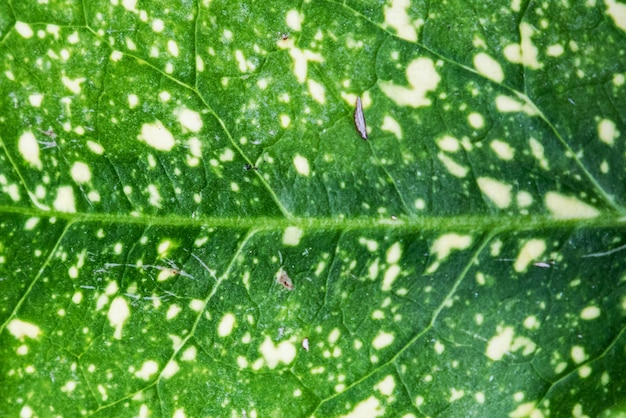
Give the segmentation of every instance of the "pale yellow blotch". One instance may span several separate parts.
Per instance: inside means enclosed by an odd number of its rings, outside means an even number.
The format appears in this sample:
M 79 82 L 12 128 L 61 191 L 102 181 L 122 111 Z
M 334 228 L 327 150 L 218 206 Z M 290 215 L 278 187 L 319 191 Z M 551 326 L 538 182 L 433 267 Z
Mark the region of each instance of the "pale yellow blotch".
M 12 319 L 7 326 L 7 328 L 12 335 L 17 339 L 23 341 L 25 336 L 31 339 L 37 339 L 41 334 L 41 329 L 35 324 L 17 319 Z
M 581 378 L 586 378 L 591 374 L 592 370 L 588 365 L 584 365 L 579 369 L 578 373 Z
M 290 364 L 296 356 L 296 349 L 294 345 L 288 341 L 284 341 L 275 346 L 272 340 L 269 336 L 266 336 L 264 342 L 260 345 L 259 350 L 269 368 L 274 369 L 279 363 Z
M 341 334 L 339 329 L 338 328 L 334 328 L 329 334 L 327 339 L 330 345 L 335 345 L 339 339 L 339 338 Z
M 406 75 L 410 88 L 395 84 L 392 82 L 381 81 L 379 85 L 383 93 L 399 106 L 406 106 L 415 108 L 429 106 L 431 105 L 431 100 L 426 97 L 427 93 L 436 89 L 441 78 L 436 69 L 434 63 L 431 59 L 422 57 L 414 60 L 407 66 Z
M 552 216 L 556 219 L 585 219 L 594 218 L 600 215 L 600 212 L 595 208 L 577 199 L 576 197 L 563 195 L 556 192 L 547 192 L 545 198 L 545 204 Z
M 454 153 L 460 150 L 460 143 L 458 139 L 447 135 L 437 139 L 437 146 L 443 151 Z
M 301 31 L 301 24 L 302 26 L 303 17 L 297 10 L 293 9 L 289 11 L 288 11 L 286 15 L 285 21 L 288 27 L 292 30 L 297 32 Z
M 437 156 L 439 160 L 443 163 L 449 173 L 456 177 L 461 178 L 466 177 L 469 171 L 468 168 L 459 164 L 447 155 L 440 152 Z
M 317 62 L 324 62 L 323 58 L 320 54 L 307 50 L 301 50 L 297 48 L 293 47 L 289 49 L 289 53 L 291 57 L 294 61 L 294 73 L 299 83 L 304 83 L 307 78 L 308 68 L 308 61 Z
M 183 129 L 183 133 L 187 130 L 197 134 L 201 130 L 203 123 L 201 116 L 198 112 L 192 110 L 185 107 L 180 107 L 182 108 L 177 108 L 174 112 L 174 114 L 177 118 L 179 123 Z
M 218 329 L 218 336 L 223 338 L 230 335 L 236 323 L 236 317 L 231 313 L 226 313 L 222 318 L 219 324 Z
M 78 161 L 73 164 L 71 171 L 71 176 L 75 182 L 80 184 L 87 183 L 91 180 L 91 172 L 89 166 L 82 162 Z
M 141 132 L 137 139 L 144 142 L 151 147 L 160 151 L 169 151 L 175 146 L 175 139 L 171 133 L 163 124 L 160 120 L 157 120 L 153 123 L 146 123 L 142 125 Z
M 354 407 L 350 412 L 345 415 L 340 416 L 340 418 L 361 418 L 365 417 L 370 418 L 374 418 L 385 415 L 385 408 L 381 406 L 381 401 L 374 396 L 370 396 L 370 397 L 358 403 Z
M 104 149 L 101 144 L 95 142 L 90 140 L 88 140 L 87 143 L 88 148 L 94 153 L 100 155 L 102 155 L 104 153 Z
M 159 370 L 158 363 L 152 360 L 148 360 L 143 363 L 141 367 L 134 375 L 139 378 L 145 381 L 149 381 Z
M 377 350 L 380 350 L 392 344 L 394 340 L 394 335 L 380 330 L 376 337 L 373 339 L 372 343 L 372 347 Z
M 313 80 L 309 79 L 307 82 L 308 90 L 314 100 L 323 105 L 326 103 L 325 94 L 325 88 L 319 83 Z
M 32 131 L 26 131 L 18 138 L 18 150 L 26 162 L 35 167 L 41 170 L 42 166 L 42 163 L 40 159 L 40 150 L 39 145 Z
M 581 319 L 586 320 L 591 320 L 595 319 L 599 317 L 601 313 L 601 310 L 596 306 L 588 306 L 583 309 L 580 314 Z
M 468 115 L 468 121 L 471 127 L 475 129 L 481 129 L 484 125 L 484 119 L 482 115 L 478 113 L 474 112 L 473 112 Z
M 151 27 L 154 32 L 159 33 L 163 31 L 164 29 L 164 24 L 163 20 L 156 18 L 158 19 L 154 19 L 151 25 Z
M 626 4 L 621 3 L 614 0 L 605 0 L 604 2 L 607 9 L 607 16 L 611 17 L 616 27 L 626 32 Z
M 139 103 L 139 99 L 137 95 L 135 94 L 130 94 L 127 96 L 129 107 L 130 109 L 134 109 Z
M 483 52 L 481 52 L 474 56 L 473 64 L 476 69 L 480 74 L 498 83 L 500 83 L 504 80 L 504 76 L 502 68 L 499 62 L 489 55 Z
M 280 121 L 281 127 L 286 128 L 290 126 L 291 120 L 289 116 L 285 114 L 281 114 L 280 117 Z
M 453 233 L 441 235 L 438 239 L 437 238 L 431 247 L 431 252 L 436 254 L 438 262 L 448 257 L 453 250 L 463 250 L 469 247 L 473 241 L 470 235 L 460 235 Z
M 19 35 L 27 39 L 31 38 L 34 34 L 34 33 L 31 27 L 27 23 L 19 21 L 18 21 L 16 22 L 15 23 L 15 28 Z
M 396 384 L 394 379 L 393 376 L 389 375 L 375 385 L 374 388 L 383 395 L 387 396 L 391 396 L 393 393 L 395 389 Z
M 121 51 L 115 50 L 111 53 L 110 58 L 113 62 L 119 62 L 123 58 L 123 54 Z
M 619 137 L 620 133 L 617 129 L 615 124 L 612 120 L 606 119 L 602 119 L 598 124 L 597 129 L 600 140 L 610 146 L 614 144 L 615 139 Z
M 482 404 L 485 402 L 485 394 L 482 392 L 479 392 L 475 393 L 474 397 L 477 403 Z
M 177 43 L 173 40 L 168 40 L 167 45 L 168 52 L 174 57 L 178 57 L 179 55 L 179 49 Z
M 384 276 L 382 286 L 382 291 L 389 291 L 391 288 L 393 283 L 398 276 L 401 270 L 399 266 L 395 264 L 393 264 L 386 270 Z
M 521 272 L 525 271 L 529 264 L 538 259 L 544 253 L 546 249 L 546 245 L 545 240 L 536 239 L 532 239 L 527 241 L 521 249 L 515 261 L 514 266 L 514 270 L 517 272 Z
M 485 177 L 481 177 L 477 179 L 478 186 L 487 197 L 490 200 L 500 209 L 505 209 L 509 207 L 512 201 L 512 186 L 491 178 Z
M 384 13 L 385 25 L 395 29 L 399 38 L 412 42 L 417 42 L 417 34 L 416 27 L 414 26 L 408 13 L 408 9 L 410 5 L 410 0 L 391 0 L 390 5 L 384 7 Z
M 298 154 L 297 153 L 294 157 L 293 162 L 294 166 L 299 174 L 308 177 L 310 174 L 310 168 L 308 160 L 304 157 Z
M 525 96 L 518 94 L 518 97 L 523 100 L 523 103 L 509 96 L 502 95 L 496 96 L 496 107 L 499 112 L 505 113 L 522 112 L 530 116 L 534 116 L 540 113 L 538 110 Z
M 521 44 L 510 44 L 505 47 L 503 52 L 505 56 L 510 62 L 520 64 L 532 69 L 539 69 L 544 66 L 538 60 L 538 49 L 532 42 L 532 37 L 534 36 L 535 32 L 534 28 L 529 24 L 523 21 L 519 26 L 521 37 Z
M 523 323 L 524 327 L 531 330 L 539 329 L 540 325 L 540 323 L 536 316 L 533 315 L 526 317 Z
M 490 144 L 490 148 L 494 151 L 499 158 L 503 160 L 508 161 L 513 160 L 515 151 L 508 143 L 498 140 L 493 140 Z
M 73 189 L 71 186 L 62 186 L 57 189 L 57 194 L 53 204 L 54 209 L 60 212 L 72 213 L 76 212 L 75 199 Z
M 34 107 L 40 107 L 44 97 L 44 95 L 40 93 L 36 93 L 29 95 L 29 103 Z
M 547 51 L 547 55 L 553 57 L 557 57 L 561 56 L 564 52 L 564 47 L 559 44 L 556 44 L 548 46 Z
M 458 390 L 454 388 L 451 388 L 451 395 L 449 399 L 450 404 L 451 403 L 464 397 L 465 393 L 464 390 Z
M 397 263 L 400 259 L 402 254 L 402 248 L 400 243 L 398 241 L 388 248 L 386 255 L 386 259 L 387 263 L 393 264 Z
M 301 228 L 294 226 L 290 226 L 284 229 L 282 240 L 283 245 L 288 246 L 298 246 L 303 236 L 304 232 Z
M 487 345 L 486 352 L 486 356 L 494 361 L 498 361 L 502 359 L 504 355 L 510 351 L 513 340 L 514 335 L 514 331 L 512 327 L 506 327 L 504 328 L 498 327 L 497 334 L 489 340 Z
M 583 347 L 575 345 L 571 348 L 570 355 L 573 361 L 577 364 L 579 364 L 587 360 L 587 356 Z
M 383 124 L 381 128 L 382 131 L 389 132 L 395 135 L 398 140 L 403 139 L 403 135 L 401 127 L 397 120 L 390 116 L 385 116 L 383 119 Z
M 112 301 L 107 314 L 108 319 L 111 327 L 115 329 L 113 337 L 116 339 L 120 340 L 122 336 L 122 329 L 124 324 L 128 319 L 130 315 L 130 310 L 127 302 L 124 297 L 118 296 Z
M 533 136 L 529 140 L 530 150 L 531 148 L 531 153 L 535 159 L 539 162 L 541 168 L 545 170 L 549 170 L 549 163 L 547 159 L 544 154 L 544 148 L 542 144 L 537 140 Z
M 509 418 L 543 418 L 543 413 L 536 409 L 535 402 L 529 402 L 518 405 L 516 409 L 509 413 Z
M 63 75 L 61 79 L 65 87 L 73 93 L 76 94 L 80 94 L 82 89 L 81 88 L 81 84 L 87 80 L 83 77 L 75 79 L 71 79 L 64 75 Z

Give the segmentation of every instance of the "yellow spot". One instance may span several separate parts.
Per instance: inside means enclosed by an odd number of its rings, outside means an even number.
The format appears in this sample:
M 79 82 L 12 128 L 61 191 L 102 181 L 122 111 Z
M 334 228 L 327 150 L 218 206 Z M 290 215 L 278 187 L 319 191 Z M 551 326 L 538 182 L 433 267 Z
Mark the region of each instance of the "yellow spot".
M 512 186 L 507 184 L 502 183 L 494 179 L 486 177 L 481 177 L 476 180 L 481 191 L 500 209 L 505 209 L 510 206 L 512 199 L 512 193 L 511 195 Z
M 497 334 L 489 340 L 486 351 L 486 356 L 492 360 L 497 361 L 501 360 L 503 356 L 511 350 L 511 345 L 513 341 L 514 331 L 512 327 L 506 327 L 503 329 L 498 326 L 498 334 Z
M 120 340 L 122 336 L 122 329 L 124 324 L 128 319 L 130 315 L 130 311 L 125 297 L 119 296 L 112 301 L 107 314 L 108 319 L 111 327 L 115 328 L 113 338 Z
M 290 226 L 285 229 L 283 235 L 282 241 L 283 245 L 288 246 L 296 246 L 300 244 L 301 239 L 303 236 L 304 231 L 298 227 L 294 226 Z
M 548 192 L 545 197 L 545 205 L 555 219 L 585 219 L 598 217 L 600 213 L 597 209 L 583 202 L 572 196 L 565 196 L 555 192 Z
M 520 251 L 514 264 L 514 268 L 516 272 L 520 272 L 525 271 L 529 264 L 540 257 L 544 253 L 546 249 L 546 245 L 544 240 L 536 239 L 531 239 L 525 243 Z
M 57 194 L 55 200 L 53 204 L 54 209 L 60 212 L 72 213 L 76 212 L 75 201 L 73 190 L 72 186 L 62 186 L 57 189 Z
M 142 125 L 141 132 L 137 138 L 142 141 L 146 142 L 146 144 L 155 149 L 161 151 L 169 151 L 175 146 L 175 141 L 173 136 L 169 130 L 164 126 L 160 120 L 157 120 L 153 123 L 146 123 Z
M 40 150 L 39 145 L 34 135 L 31 131 L 25 131 L 18 140 L 18 150 L 26 162 L 28 162 L 30 165 L 40 169 L 42 168 L 42 163 L 39 156 Z
M 394 28 L 397 32 L 397 36 L 402 39 L 412 42 L 417 42 L 417 34 L 416 29 L 408 13 L 408 9 L 410 5 L 410 0 L 390 0 L 391 6 L 384 6 L 384 11 L 385 25 Z
M 454 176 L 459 178 L 463 178 L 467 176 L 469 169 L 466 167 L 459 164 L 447 155 L 440 152 L 437 156 L 439 160 L 443 163 L 449 173 Z
M 598 124 L 598 133 L 600 140 L 610 146 L 614 145 L 614 140 L 619 137 L 620 133 L 616 128 L 616 126 L 614 122 L 608 119 L 602 119 Z
M 406 75 L 410 88 L 402 86 L 396 85 L 392 82 L 381 81 L 379 85 L 383 93 L 387 96 L 399 106 L 406 106 L 415 108 L 429 106 L 431 105 L 431 100 L 426 97 L 427 93 L 436 89 L 441 77 L 437 72 L 434 63 L 431 59 L 422 57 L 414 60 L 407 66 Z
M 495 140 L 490 143 L 490 147 L 496 154 L 499 158 L 506 161 L 511 161 L 514 157 L 514 149 L 507 143 L 499 140 Z
M 580 315 L 581 319 L 586 320 L 591 320 L 595 319 L 599 317 L 601 313 L 601 311 L 598 307 L 594 306 L 589 306 L 587 307 L 586 307 L 582 310 Z
M 374 349 L 379 350 L 384 348 L 392 344 L 394 340 L 394 338 L 393 334 L 387 333 L 381 330 L 373 340 L 372 345 Z
M 502 68 L 499 62 L 497 61 L 489 55 L 483 52 L 476 54 L 473 61 L 474 66 L 480 74 L 498 83 L 500 83 L 504 80 L 504 76 Z
M 614 0 L 605 0 L 604 2 L 607 7 L 607 13 L 612 19 L 616 27 L 626 32 L 626 4 L 621 3 Z
M 310 174 L 310 169 L 308 160 L 304 157 L 298 154 L 296 154 L 293 160 L 293 163 L 295 167 L 297 172 L 301 175 L 305 176 L 309 176 Z
M 218 336 L 223 338 L 231 334 L 236 322 L 235 316 L 231 313 L 226 313 L 223 317 L 219 324 L 218 329 Z
M 7 326 L 7 328 L 12 335 L 17 339 L 23 341 L 24 337 L 27 337 L 31 339 L 37 339 L 41 333 L 40 328 L 35 324 L 17 319 L 12 319 Z

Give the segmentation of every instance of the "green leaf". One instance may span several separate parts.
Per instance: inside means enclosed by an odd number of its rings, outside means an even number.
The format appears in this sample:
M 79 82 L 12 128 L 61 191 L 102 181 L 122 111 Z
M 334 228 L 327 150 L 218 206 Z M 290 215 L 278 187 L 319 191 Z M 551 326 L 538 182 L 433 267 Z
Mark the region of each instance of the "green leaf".
M 405 416 L 507 416 L 511 417 L 620 416 L 626 403 L 626 203 L 625 158 L 626 4 L 614 0 L 579 2 L 507 2 L 311 1 L 302 3 L 216 0 L 173 2 L 124 0 L 69 2 L 8 1 L 0 4 L 0 280 L 0 410 L 1 416 Z M 353 112 L 360 96 L 370 140 L 364 141 L 354 127 Z

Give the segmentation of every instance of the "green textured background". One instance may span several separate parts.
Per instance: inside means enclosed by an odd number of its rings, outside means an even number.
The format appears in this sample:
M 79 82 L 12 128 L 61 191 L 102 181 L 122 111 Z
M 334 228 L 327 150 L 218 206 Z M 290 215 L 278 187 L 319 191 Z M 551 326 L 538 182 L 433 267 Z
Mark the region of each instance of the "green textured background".
M 296 417 L 301 416 L 500 417 L 625 416 L 626 406 L 626 5 L 613 0 L 578 2 L 491 1 L 241 1 L 1 1 L 0 6 L 0 416 Z M 370 141 L 361 140 L 352 122 L 356 96 L 362 96 Z M 294 281 L 289 291 L 275 281 L 282 270 Z

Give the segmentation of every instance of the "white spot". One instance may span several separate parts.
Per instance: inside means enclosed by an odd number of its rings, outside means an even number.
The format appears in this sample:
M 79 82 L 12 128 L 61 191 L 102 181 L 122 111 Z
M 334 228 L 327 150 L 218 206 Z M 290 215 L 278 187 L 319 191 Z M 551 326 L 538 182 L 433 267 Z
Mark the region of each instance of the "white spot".
M 486 351 L 486 356 L 495 361 L 500 361 L 505 354 L 510 351 L 512 340 L 513 342 L 514 331 L 512 327 L 506 327 L 503 329 L 499 328 L 498 333 L 493 337 L 489 340 Z
M 468 235 L 460 235 L 452 233 L 440 236 L 431 247 L 431 252 L 437 255 L 437 260 L 442 260 L 448 257 L 453 250 L 463 250 L 469 247 L 472 242 L 472 237 Z
M 296 154 L 293 160 L 293 163 L 295 167 L 297 172 L 301 175 L 305 176 L 309 176 L 310 174 L 310 169 L 308 160 L 304 157 L 298 154 Z
M 598 307 L 594 306 L 589 306 L 584 308 L 581 312 L 580 317 L 584 320 L 591 320 L 595 319 L 599 317 L 601 313 L 601 311 Z
M 120 340 L 122 336 L 122 329 L 124 324 L 128 319 L 130 315 L 129 307 L 126 300 L 123 297 L 119 296 L 112 301 L 107 315 L 110 325 L 115 328 L 114 334 L 114 338 Z
M 345 415 L 339 417 L 341 418 L 374 418 L 385 415 L 385 408 L 381 407 L 380 401 L 375 396 L 371 396 L 364 400 L 359 403 L 348 413 Z
M 289 11 L 288 11 L 286 15 L 286 19 L 285 20 L 288 27 L 294 31 L 298 31 L 297 32 L 301 31 L 301 26 L 303 19 L 303 17 L 297 10 L 293 9 Z
M 512 199 L 512 193 L 511 195 L 512 186 L 507 184 L 502 183 L 494 179 L 486 177 L 481 177 L 476 180 L 481 191 L 500 209 L 505 209 L 510 206 Z
M 40 93 L 36 93 L 29 95 L 29 103 L 34 107 L 40 107 L 44 97 L 44 95 Z
M 196 133 L 200 131 L 203 125 L 202 119 L 199 113 L 184 107 L 175 110 L 174 113 L 183 129 Z
M 508 418 L 524 418 L 528 417 L 533 418 L 541 418 L 544 416 L 542 412 L 537 410 L 534 402 L 528 402 L 526 403 L 520 404 L 517 408 L 508 414 Z
M 298 227 L 292 226 L 285 228 L 283 235 L 282 241 L 283 245 L 288 246 L 296 246 L 300 244 L 300 241 L 303 235 L 304 231 Z
M 163 91 L 158 94 L 159 100 L 161 100 L 163 102 L 168 102 L 171 98 L 171 94 L 167 91 Z
M 127 10 L 132 12 L 136 11 L 136 4 L 137 0 L 122 0 L 122 6 Z
M 135 376 L 145 381 L 150 380 L 158 371 L 158 365 L 155 361 L 151 360 L 146 360 L 142 365 L 141 369 L 135 372 Z
M 558 44 L 556 44 L 548 46 L 546 51 L 547 55 L 553 57 L 557 57 L 561 56 L 564 52 L 564 49 L 562 45 Z
M 449 173 L 454 176 L 459 178 L 463 178 L 468 175 L 469 170 L 468 168 L 459 164 L 447 155 L 440 152 L 437 156 L 439 160 L 443 163 Z
M 477 403 L 482 404 L 483 404 L 485 400 L 485 396 L 483 392 L 478 392 L 474 395 L 474 399 L 475 398 Z
M 408 9 L 410 5 L 410 0 L 390 0 L 391 6 L 384 6 L 384 13 L 385 25 L 394 28 L 397 32 L 397 36 L 408 41 L 413 42 L 417 42 L 417 34 L 415 26 L 412 23 L 411 18 L 408 13 Z
M 451 136 L 446 135 L 436 140 L 437 146 L 443 151 L 454 153 L 460 150 L 460 146 L 459 140 Z
M 395 264 L 392 264 L 386 271 L 383 279 L 382 288 L 383 291 L 388 291 L 390 290 L 393 283 L 395 281 L 401 270 L 399 266 Z
M 26 162 L 35 167 L 41 170 L 42 164 L 39 155 L 40 150 L 39 145 L 34 135 L 31 131 L 27 131 L 22 134 L 18 140 L 18 149 L 20 153 Z
M 167 48 L 170 54 L 174 57 L 178 57 L 179 55 L 179 49 L 177 43 L 173 40 L 169 40 L 167 43 Z
M 123 54 L 121 51 L 115 50 L 111 53 L 110 58 L 113 62 L 118 62 L 123 58 Z
M 80 183 L 80 184 L 89 182 L 91 179 L 91 173 L 90 169 L 88 165 L 82 162 L 75 162 L 71 169 L 71 176 L 75 182 Z
M 53 206 L 57 211 L 61 212 L 65 212 L 72 213 L 76 212 L 75 201 L 73 190 L 72 186 L 62 186 L 57 189 L 57 194 Z
M 373 348 L 377 350 L 380 350 L 392 344 L 394 340 L 394 335 L 380 330 L 376 337 L 373 339 L 372 344 Z
M 626 32 L 626 4 L 621 3 L 614 0 L 605 0 L 604 2 L 607 7 L 607 13 L 612 19 L 615 25 L 621 30 Z
M 555 219 L 583 219 L 594 218 L 600 215 L 600 212 L 595 208 L 583 202 L 572 196 L 565 196 L 555 192 L 548 192 L 545 197 L 545 203 L 547 208 Z
M 475 129 L 479 129 L 483 127 L 484 125 L 484 119 L 482 115 L 478 113 L 474 112 L 473 112 L 468 115 L 468 121 L 471 127 Z
M 34 33 L 30 26 L 26 23 L 25 22 L 17 21 L 15 24 L 15 28 L 18 33 L 23 37 L 27 39 L 32 37 Z
M 505 57 L 511 62 L 514 63 L 521 64 L 532 69 L 539 69 L 543 67 L 539 62 L 537 58 L 538 56 L 538 49 L 533 45 L 531 37 L 536 33 L 532 26 L 525 22 L 519 23 L 519 28 L 521 35 L 521 44 L 510 44 L 505 47 L 503 52 Z
M 388 248 L 386 255 L 386 261 L 391 264 L 395 264 L 396 263 L 400 260 L 402 253 L 402 248 L 399 242 L 397 242 Z
M 500 83 L 504 80 L 504 76 L 502 68 L 499 62 L 497 61 L 489 55 L 483 52 L 481 52 L 474 56 L 474 65 L 478 72 L 482 75 L 498 83 Z
M 309 92 L 313 98 L 315 100 L 322 105 L 326 103 L 325 96 L 325 91 L 324 87 L 320 84 L 313 80 L 309 79 L 307 82 Z
M 305 337 L 302 341 L 302 346 L 304 350 L 308 352 L 310 348 L 309 341 L 308 337 Z
M 414 60 L 407 66 L 406 75 L 410 88 L 405 87 L 400 85 L 396 85 L 392 82 L 381 81 L 379 84 L 382 92 L 399 106 L 407 106 L 415 108 L 427 106 L 431 106 L 431 100 L 426 97 L 427 93 L 436 89 L 441 77 L 436 71 L 434 63 L 431 59 L 422 57 Z
M 320 54 L 307 50 L 301 50 L 294 47 L 289 49 L 289 53 L 291 57 L 294 61 L 294 73 L 299 83 L 303 83 L 307 79 L 308 67 L 308 61 L 323 62 L 323 58 Z
M 394 379 L 393 376 L 389 375 L 384 378 L 384 379 L 373 387 L 383 395 L 387 396 L 391 396 L 394 392 L 396 384 Z
M 397 139 L 402 140 L 403 136 L 401 127 L 397 120 L 390 116 L 385 116 L 383 119 L 383 124 L 380 130 L 392 133 L 396 136 Z
M 235 325 L 236 321 L 235 316 L 231 313 L 226 313 L 223 317 L 219 324 L 218 329 L 218 336 L 223 337 L 230 335 Z
M 514 157 L 514 150 L 508 143 L 498 140 L 493 140 L 490 144 L 490 148 L 494 151 L 499 158 L 506 161 L 511 161 Z
M 572 360 L 577 364 L 579 364 L 583 362 L 587 359 L 587 356 L 583 347 L 579 346 L 573 346 L 570 353 Z
M 280 117 L 280 121 L 281 127 L 286 128 L 290 125 L 291 120 L 289 116 L 285 114 L 281 114 Z
M 540 325 L 540 323 L 536 316 L 533 315 L 526 317 L 523 323 L 524 327 L 531 330 L 539 329 Z
M 153 206 L 159 208 L 161 207 L 162 198 L 159 192 L 159 190 L 157 186 L 153 184 L 150 184 L 146 189 L 149 195 L 149 203 Z
M 104 148 L 98 143 L 88 140 L 87 143 L 88 148 L 93 152 L 96 154 L 101 155 L 104 153 Z
M 496 96 L 496 106 L 497 110 L 503 113 L 523 112 L 530 116 L 536 115 L 539 113 L 537 109 L 525 99 L 525 103 L 518 101 L 511 97 L 503 95 Z
M 451 388 L 450 391 L 451 391 L 451 395 L 449 399 L 450 404 L 451 403 L 455 401 L 464 397 L 465 393 L 463 390 L 458 390 L 454 388 Z
M 72 93 L 76 94 L 80 94 L 81 90 L 81 88 L 80 84 L 87 80 L 83 77 L 79 78 L 73 80 L 64 75 L 62 77 L 62 82 L 66 88 L 70 90 Z
M 602 119 L 598 124 L 598 133 L 600 140 L 610 146 L 614 145 L 614 140 L 619 137 L 620 133 L 616 128 L 616 126 L 614 122 L 608 119 Z
M 440 355 L 441 354 L 445 351 L 445 346 L 438 340 L 437 340 L 434 345 L 434 349 L 436 353 Z
M 7 328 L 12 335 L 17 339 L 23 341 L 24 337 L 27 337 L 31 339 L 37 339 L 41 333 L 40 328 L 35 324 L 17 319 L 12 319 L 7 326 Z
M 288 364 L 292 362 L 296 354 L 296 349 L 290 342 L 284 341 L 275 346 L 270 337 L 266 336 L 264 341 L 259 348 L 259 350 L 263 356 L 264 359 L 270 369 L 274 369 L 281 362 L 284 364 Z
M 139 99 L 137 95 L 133 94 L 129 94 L 127 98 L 128 99 L 129 107 L 130 109 L 134 109 L 138 104 L 139 103 Z
M 154 19 L 151 26 L 153 31 L 159 33 L 163 31 L 164 27 L 164 22 L 160 19 L 156 18 L 158 19 Z
M 136 138 L 147 143 L 146 144 L 160 151 L 170 151 L 175 144 L 174 138 L 170 131 L 164 126 L 160 120 L 157 120 L 153 123 L 146 123 L 142 125 L 141 134 Z
M 514 268 L 516 272 L 521 272 L 525 271 L 529 264 L 535 260 L 542 256 L 546 249 L 546 244 L 544 240 L 536 239 L 532 239 L 527 241 L 521 249 L 516 259 L 514 264 Z

